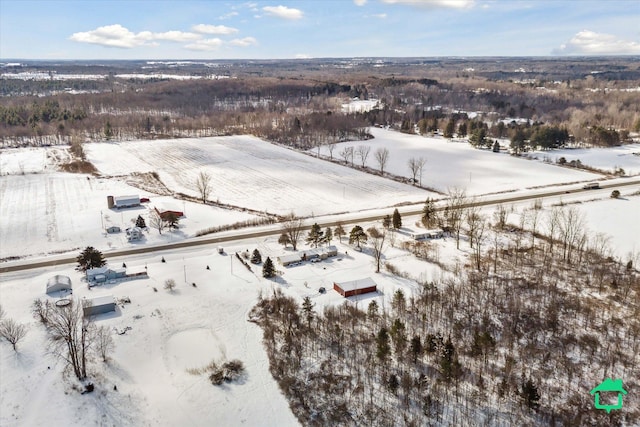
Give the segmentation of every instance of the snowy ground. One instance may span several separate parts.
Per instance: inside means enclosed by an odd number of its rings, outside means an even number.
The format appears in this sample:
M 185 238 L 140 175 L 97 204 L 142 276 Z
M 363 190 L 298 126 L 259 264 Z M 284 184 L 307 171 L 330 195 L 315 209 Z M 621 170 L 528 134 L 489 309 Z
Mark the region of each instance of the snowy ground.
M 199 173 L 204 170 L 212 175 L 213 191 L 210 198 L 227 204 L 280 214 L 286 214 L 292 211 L 301 216 L 318 215 L 388 206 L 403 202 L 424 200 L 429 193 L 405 184 L 392 181 L 327 162 L 272 144 L 251 136 L 233 136 L 229 137 L 202 138 L 89 144 L 85 147 L 89 159 L 103 175 L 124 175 L 135 171 L 144 172 L 157 171 L 162 181 L 172 190 L 197 195 L 194 183 Z
M 601 175 L 559 167 L 539 162 L 529 161 L 502 153 L 494 153 L 490 150 L 481 150 L 473 148 L 468 142 L 453 142 L 446 139 L 404 134 L 399 132 L 372 127 L 370 131 L 374 139 L 366 141 L 357 141 L 337 144 L 333 154 L 334 159 L 341 159 L 339 154 L 345 147 L 366 145 L 371 148 L 366 165 L 374 169 L 379 169 L 375 157 L 375 151 L 380 148 L 387 148 L 390 154 L 385 170 L 390 173 L 409 178 L 413 177 L 407 165 L 409 159 L 423 157 L 426 161 L 421 180 L 423 186 L 445 192 L 448 188 L 455 187 L 466 189 L 467 193 L 476 195 L 526 189 L 536 187 L 600 179 Z M 325 156 L 329 156 L 328 148 L 324 145 L 319 152 Z

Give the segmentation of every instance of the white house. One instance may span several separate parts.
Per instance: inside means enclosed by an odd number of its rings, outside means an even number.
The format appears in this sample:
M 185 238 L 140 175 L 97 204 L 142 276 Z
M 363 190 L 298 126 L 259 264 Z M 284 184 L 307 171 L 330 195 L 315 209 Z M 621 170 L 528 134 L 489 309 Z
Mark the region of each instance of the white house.
M 136 241 L 142 239 L 143 235 L 143 230 L 139 227 L 132 227 L 126 229 L 127 240 L 130 241 Z

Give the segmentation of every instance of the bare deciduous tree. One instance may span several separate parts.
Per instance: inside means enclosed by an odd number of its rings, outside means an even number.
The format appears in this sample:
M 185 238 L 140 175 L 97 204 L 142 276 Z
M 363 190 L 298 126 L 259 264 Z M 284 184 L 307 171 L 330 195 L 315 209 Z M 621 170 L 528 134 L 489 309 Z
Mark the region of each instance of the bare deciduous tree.
M 211 191 L 211 182 L 212 178 L 210 174 L 204 171 L 201 171 L 198 176 L 196 180 L 196 187 L 201 198 L 202 202 L 206 204 L 208 198 Z
M 170 292 L 173 292 L 176 286 L 176 283 L 174 279 L 167 279 L 164 284 L 164 288 Z
M 26 336 L 27 332 L 27 328 L 25 325 L 19 324 L 12 319 L 5 319 L 0 322 L 0 337 L 5 338 L 8 342 L 12 344 L 14 351 L 17 351 L 16 345 L 20 340 Z
M 371 240 L 373 248 L 373 253 L 376 264 L 376 273 L 380 273 L 380 266 L 384 248 L 386 235 L 386 229 L 383 228 L 381 231 L 375 227 L 370 227 L 367 231 Z
M 460 235 L 462 224 L 462 220 L 464 216 L 464 208 L 467 202 L 466 199 L 466 191 L 455 187 L 448 190 L 448 198 L 446 201 L 446 205 L 445 214 L 447 223 L 450 230 L 454 232 L 456 237 L 456 248 L 459 249 Z
M 102 358 L 103 362 L 107 362 L 109 354 L 113 351 L 114 347 L 114 342 L 112 336 L 111 329 L 104 326 L 100 326 L 95 329 L 96 350 L 100 357 Z
M 376 150 L 374 154 L 376 160 L 380 170 L 381 175 L 384 175 L 384 170 L 388 161 L 389 154 L 389 150 L 385 147 L 381 147 Z
M 427 159 L 421 158 L 410 158 L 408 161 L 408 166 L 410 171 L 412 175 L 414 185 L 418 180 L 416 177 L 419 176 L 419 183 L 420 187 L 421 185 L 422 172 Z
M 354 153 L 354 149 L 351 145 L 350 147 L 346 147 L 340 152 L 340 156 L 343 158 L 345 163 L 349 163 L 350 160 L 352 167 L 353 165 Z
M 371 148 L 370 146 L 364 145 L 359 145 L 356 149 L 356 153 L 361 162 L 363 169 L 366 165 L 366 161 L 369 155 Z
M 295 215 L 292 211 L 291 213 L 287 215 L 282 223 L 282 231 L 288 235 L 289 240 L 293 247 L 293 250 L 297 250 L 297 245 L 301 235 L 303 228 L 303 220 Z
M 46 325 L 48 333 L 49 350 L 56 356 L 65 361 L 67 365 L 71 367 L 79 380 L 85 379 L 87 375 L 87 359 L 89 351 L 94 341 L 94 330 L 93 323 L 88 319 L 84 315 L 82 302 L 73 299 L 70 304 L 60 307 L 56 307 L 55 310 L 49 310 Z
M 151 227 L 157 229 L 159 232 L 159 234 L 162 234 L 163 229 L 167 226 L 165 222 L 160 215 L 155 209 L 154 209 L 150 211 L 149 218 L 149 223 Z
M 336 146 L 335 143 L 329 143 L 327 146 L 328 151 L 330 156 L 330 159 L 333 160 L 333 153 L 335 149 Z

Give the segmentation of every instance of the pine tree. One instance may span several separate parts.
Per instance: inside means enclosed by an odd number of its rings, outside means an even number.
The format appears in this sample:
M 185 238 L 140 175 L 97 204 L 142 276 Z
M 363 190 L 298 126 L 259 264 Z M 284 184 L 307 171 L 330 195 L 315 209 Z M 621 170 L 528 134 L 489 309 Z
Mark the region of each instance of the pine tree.
M 273 264 L 273 263 L 269 257 L 267 257 L 263 265 L 263 277 L 267 278 L 271 278 L 275 276 L 275 268 Z
M 144 219 L 141 215 L 139 215 L 136 220 L 135 225 L 137 227 L 142 228 L 146 228 L 146 223 Z
M 336 236 L 340 237 L 339 238 L 340 243 L 341 243 L 342 235 L 343 237 L 346 233 L 342 225 L 343 224 L 338 223 L 334 231 Z
M 386 328 L 381 328 L 378 334 L 376 339 L 377 349 L 376 356 L 382 363 L 386 362 L 390 354 L 391 350 L 389 343 L 389 336 Z
M 331 228 L 329 227 L 327 227 L 324 232 L 324 236 L 323 238 L 325 243 L 330 244 L 333 237 L 333 233 Z
M 258 264 L 262 263 L 262 258 L 260 253 L 258 249 L 254 249 L 253 253 L 252 254 L 251 262 L 254 264 Z
M 390 215 L 387 214 L 383 219 L 382 224 L 385 229 L 389 229 L 391 226 L 391 219 Z
M 392 220 L 392 225 L 395 230 L 399 229 L 402 227 L 402 223 L 401 216 L 397 208 L 396 208 L 393 213 Z
M 91 246 L 87 246 L 79 255 L 76 260 L 78 264 L 75 270 L 85 272 L 90 269 L 104 266 L 106 262 L 101 252 Z
M 317 247 L 319 242 L 323 241 L 322 240 L 323 233 L 320 227 L 317 223 L 314 223 L 311 228 L 311 229 L 308 234 L 308 236 L 306 240 L 307 243 Z
M 361 226 L 357 225 L 355 226 L 354 226 L 350 233 L 349 238 L 349 244 L 357 243 L 357 248 L 360 248 L 360 244 L 367 241 L 367 236 Z
M 458 127 L 458 136 L 461 137 L 466 137 L 467 135 L 467 128 L 468 130 L 467 124 L 466 122 L 462 122 Z
M 422 223 L 425 228 L 430 228 L 437 224 L 437 216 L 436 212 L 435 205 L 432 199 L 428 198 L 427 199 L 423 208 L 421 220 Z
M 531 378 L 528 378 L 528 380 L 522 382 L 522 396 L 527 406 L 531 409 L 538 409 L 539 405 L 540 396 L 537 387 Z
M 416 335 L 411 339 L 410 344 L 410 350 L 412 357 L 413 363 L 417 363 L 417 358 L 422 355 L 423 349 L 420 337 L 419 335 Z
M 450 119 L 447 123 L 447 124 L 444 131 L 444 137 L 447 138 L 452 138 L 455 130 L 455 121 L 452 119 Z
M 314 306 L 309 296 L 306 296 L 303 301 L 302 307 L 302 311 L 303 311 L 307 320 L 308 326 L 310 329 L 311 321 L 313 320 L 314 314 L 313 308 Z
M 285 232 L 281 234 L 278 240 L 278 243 L 282 244 L 286 249 L 287 244 L 290 244 L 291 242 L 288 233 Z

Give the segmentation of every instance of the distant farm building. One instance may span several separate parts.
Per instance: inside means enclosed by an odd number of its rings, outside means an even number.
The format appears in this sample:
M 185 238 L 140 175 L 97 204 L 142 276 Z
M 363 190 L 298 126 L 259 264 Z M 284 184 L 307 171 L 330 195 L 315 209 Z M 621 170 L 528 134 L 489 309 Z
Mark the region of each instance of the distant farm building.
M 121 228 L 117 226 L 111 226 L 107 228 L 106 227 L 106 232 L 110 234 L 117 233 L 121 232 Z
M 135 195 L 131 195 L 129 196 L 107 196 L 108 206 L 110 209 L 113 208 L 117 209 L 133 207 L 140 206 L 141 202 L 139 196 Z
M 161 208 L 155 207 L 154 210 L 163 221 L 167 221 L 173 216 L 176 218 L 180 218 L 184 217 L 184 212 L 176 209 L 165 208 Z
M 377 292 L 377 286 L 372 278 L 366 278 L 353 281 L 343 282 L 334 282 L 334 289 L 344 297 L 348 297 L 358 295 L 374 292 Z
M 277 260 L 284 266 L 288 266 L 296 262 L 300 262 L 301 260 L 301 256 L 297 253 L 293 253 L 295 254 L 287 254 L 277 257 Z
M 112 295 L 106 295 L 104 296 L 96 297 L 89 299 L 83 299 L 83 308 L 84 316 L 86 317 L 110 312 L 115 311 L 116 304 L 115 299 Z
M 126 277 L 126 269 L 124 268 L 111 269 L 111 268 L 105 266 L 102 267 L 90 269 L 86 271 L 86 275 L 87 281 L 92 282 L 99 283 L 103 283 L 109 280 L 121 279 Z
M 54 292 L 65 291 L 71 291 L 72 289 L 71 279 L 67 276 L 61 275 L 56 275 L 52 277 L 47 281 L 46 289 L 46 293 L 49 294 Z

